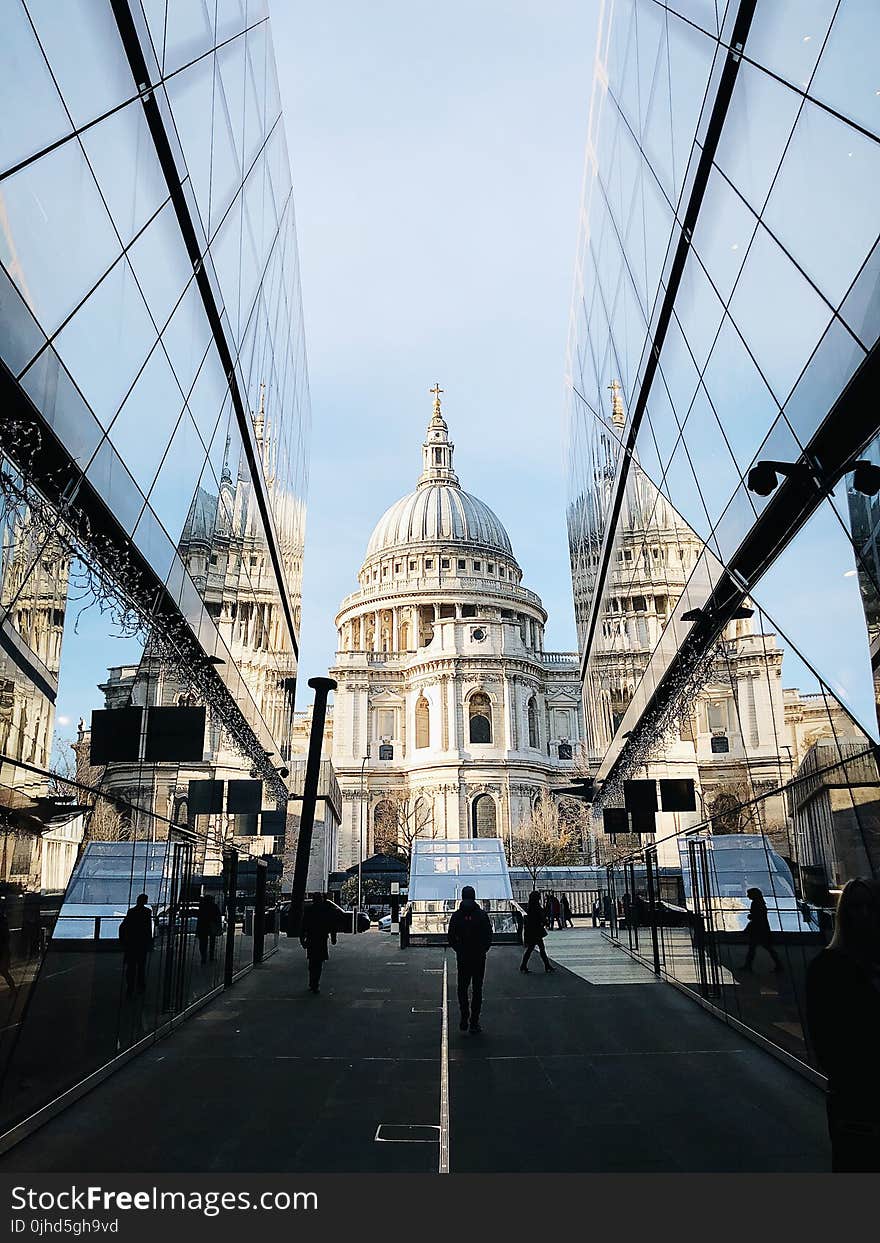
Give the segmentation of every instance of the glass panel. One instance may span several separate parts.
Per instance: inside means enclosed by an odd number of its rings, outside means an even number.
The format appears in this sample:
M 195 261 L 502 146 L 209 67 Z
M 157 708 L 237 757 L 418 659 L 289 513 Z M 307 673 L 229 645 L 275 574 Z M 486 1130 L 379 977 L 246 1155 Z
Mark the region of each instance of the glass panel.
M 865 357 L 863 350 L 838 320 L 833 319 L 785 406 L 785 413 L 802 446 L 806 446 L 833 406 L 845 386 Z
M 750 25 L 746 50 L 747 56 L 803 90 L 807 89 L 837 4 L 836 0 L 777 0 L 772 5 L 758 5 Z
M 157 328 L 163 329 L 192 275 L 192 266 L 182 239 L 174 210 L 170 201 L 134 243 L 127 253 Z
M 80 389 L 103 427 L 108 428 L 156 340 L 156 332 L 129 264 L 123 256 L 54 340 L 55 348 L 71 372 L 76 375 Z
M 853 548 L 831 506 L 825 501 L 755 586 L 754 595 L 764 610 L 872 738 L 878 739 L 877 721 L 865 616 L 862 606 Z M 821 584 L 822 608 L 815 608 L 817 584 Z
M 674 201 L 680 193 L 704 99 L 716 49 L 715 42 L 682 21 L 678 20 L 670 12 L 668 24 L 669 71 L 676 195 Z
M 871 349 L 880 335 L 880 243 L 874 249 L 840 309 L 841 318 L 847 323 L 866 349 Z
M 880 10 L 869 1 L 853 2 L 838 5 L 833 24 L 810 88 L 813 95 L 874 133 L 878 131 L 877 100 L 878 84 L 874 57 L 865 54 L 865 49 L 876 48 L 880 39 Z
M 740 483 L 740 475 L 704 388 L 700 386 L 683 430 L 682 438 L 686 445 L 706 511 L 713 526 L 721 515 L 726 503 Z
M 203 226 L 207 232 L 210 211 L 211 145 L 206 139 L 205 130 L 206 119 L 212 115 L 214 88 L 214 57 L 209 55 L 167 81 L 167 94 L 172 108 L 175 124 L 200 213 Z
M 127 464 L 144 494 L 148 492 L 179 418 L 183 404 L 183 398 L 161 344 L 154 349 L 109 431 L 109 437 L 117 451 Z
M 168 198 L 168 190 L 145 119 L 141 102 L 137 101 L 109 117 L 83 134 L 82 139 L 84 147 L 122 242 L 125 247 Z
M 163 333 L 163 342 L 181 389 L 185 394 L 189 392 L 196 374 L 201 366 L 211 339 L 211 332 L 203 300 L 194 277 L 171 317 Z
M 126 100 L 133 98 L 137 92 L 112 11 L 109 6 L 96 5 L 90 0 L 66 0 L 61 6 L 53 0 L 27 0 L 27 7 L 67 107 L 78 128 Z
M 764 228 L 759 226 L 729 307 L 730 314 L 777 399 L 784 401 L 831 318 L 830 310 L 786 257 Z
M 757 225 L 756 217 L 715 168 L 714 168 L 710 175 L 693 239 L 693 245 L 721 299 L 727 302 L 740 271 Z
M 3 17 L 5 35 L 0 43 L 0 116 L 4 117 L 0 139 L 0 170 L 4 170 L 35 154 L 70 131 L 71 125 L 25 11 L 19 0 L 6 5 Z
M 744 62 L 740 66 L 730 105 L 717 149 L 716 163 L 758 213 L 763 206 L 797 116 L 800 100 L 795 93 L 776 82 L 766 74 Z
M 878 237 L 877 215 L 865 187 L 877 184 L 880 174 L 880 152 L 878 144 L 814 105 L 807 103 L 800 115 L 764 213 L 764 221 L 833 305 L 839 304 Z
M 779 412 L 779 408 L 729 317 L 725 317 L 705 370 L 703 380 L 736 462 L 742 467 L 750 461 Z
M 47 340 L 24 302 L 21 295 L 4 270 L 0 266 L 0 353 L 6 365 L 14 376 L 20 374 Z
M 214 42 L 214 0 L 209 4 L 204 0 L 191 0 L 185 5 L 170 4 L 167 9 L 165 28 L 165 47 L 163 72 L 166 77 L 211 49 Z
M 22 388 L 30 397 L 75 462 L 82 468 L 89 461 L 102 438 L 103 432 L 51 345 L 35 361 L 21 379 Z
M 188 412 L 184 412 L 148 497 L 149 504 L 175 543 L 179 540 L 205 458 L 205 450 Z
M 0 237 L 0 258 L 47 335 L 51 335 L 119 255 L 119 244 L 78 141 L 69 142 L 0 183 L 0 210 L 5 222 Z

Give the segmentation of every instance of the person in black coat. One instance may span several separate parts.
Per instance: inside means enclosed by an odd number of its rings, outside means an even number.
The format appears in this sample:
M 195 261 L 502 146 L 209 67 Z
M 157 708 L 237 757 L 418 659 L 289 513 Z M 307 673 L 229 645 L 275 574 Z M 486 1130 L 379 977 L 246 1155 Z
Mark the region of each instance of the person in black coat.
M 122 945 L 127 997 L 133 996 L 136 982 L 138 992 L 144 993 L 146 986 L 145 976 L 147 955 L 153 950 L 153 925 L 152 910 L 148 904 L 149 900 L 145 892 L 137 897 L 135 906 L 130 908 L 120 924 L 118 936 Z
M 202 965 L 215 959 L 217 937 L 222 933 L 222 917 L 214 896 L 209 894 L 204 896 L 200 899 L 196 922 L 196 934 L 199 946 Z
M 545 972 L 550 972 L 554 970 L 548 959 L 543 942 L 546 934 L 546 930 L 540 892 L 533 891 L 529 896 L 524 924 L 523 935 L 525 950 L 520 967 L 521 972 L 528 973 L 528 961 L 534 949 L 538 948 L 540 956 L 544 964 Z
M 775 972 L 783 971 L 783 966 L 772 944 L 770 927 L 766 903 L 761 890 L 757 888 L 748 888 L 747 895 L 751 901 L 747 927 L 748 949 L 742 971 L 752 972 L 756 951 L 759 946 L 763 947 L 772 959 Z
M 337 929 L 335 913 L 323 894 L 315 893 L 303 912 L 300 931 L 300 943 L 307 952 L 309 988 L 314 995 L 319 993 L 319 983 L 324 961 L 329 959 L 328 939 L 335 946 L 337 937 Z
M 562 894 L 560 899 L 561 917 L 561 928 L 574 927 L 570 904 L 566 895 Z
M 481 1030 L 479 1021 L 482 1005 L 482 991 L 487 953 L 492 943 L 493 935 L 491 923 L 487 914 L 477 903 L 474 887 L 467 885 L 462 888 L 460 905 L 453 914 L 448 925 L 447 938 L 449 946 L 455 951 L 457 960 L 457 992 L 461 1015 L 460 1030 L 479 1034 Z
M 835 933 L 830 944 L 809 963 L 806 984 L 806 1014 L 808 1034 L 819 1065 L 828 1078 L 827 1113 L 834 1172 L 880 1172 L 880 1081 L 876 1072 L 880 1044 L 880 882 L 858 878 L 848 882 L 839 896 Z

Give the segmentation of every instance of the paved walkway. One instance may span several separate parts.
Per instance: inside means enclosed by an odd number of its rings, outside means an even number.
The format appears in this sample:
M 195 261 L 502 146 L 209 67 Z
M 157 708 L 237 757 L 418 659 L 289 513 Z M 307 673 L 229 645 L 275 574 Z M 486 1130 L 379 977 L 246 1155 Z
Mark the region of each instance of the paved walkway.
M 567 966 L 547 975 L 534 960 L 529 975 L 519 974 L 517 947 L 498 946 L 489 954 L 482 1036 L 458 1032 L 454 960 L 438 948 L 399 950 L 396 938 L 376 931 L 340 941 L 325 971 L 319 998 L 307 992 L 304 957 L 296 943 L 284 939 L 278 955 L 1 1159 L 0 1172 L 230 1171 L 437 1171 L 447 1158 L 450 1172 L 571 1171 L 807 1171 L 828 1169 L 823 1100 L 818 1090 L 616 950 L 592 928 L 551 934 L 549 954 Z M 449 1003 L 448 1042 L 443 1038 L 444 963 Z

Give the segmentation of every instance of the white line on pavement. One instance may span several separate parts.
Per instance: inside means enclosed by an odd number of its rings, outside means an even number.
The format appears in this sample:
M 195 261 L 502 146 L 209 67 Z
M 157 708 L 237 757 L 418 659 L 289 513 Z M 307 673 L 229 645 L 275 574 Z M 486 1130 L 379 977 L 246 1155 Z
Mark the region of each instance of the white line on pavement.
M 448 981 L 447 958 L 444 952 L 443 979 L 443 993 L 441 1027 L 441 1075 L 440 1098 L 440 1135 L 439 1174 L 449 1174 L 449 1116 L 448 1039 Z

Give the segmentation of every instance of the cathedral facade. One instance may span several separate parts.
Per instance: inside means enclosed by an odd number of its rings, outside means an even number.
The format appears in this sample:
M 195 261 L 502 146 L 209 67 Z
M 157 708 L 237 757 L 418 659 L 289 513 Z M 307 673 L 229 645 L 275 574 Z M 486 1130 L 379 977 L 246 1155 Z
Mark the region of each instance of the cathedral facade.
M 399 824 L 400 834 L 454 839 L 497 835 L 509 842 L 542 794 L 567 780 L 583 731 L 576 654 L 544 651 L 546 612 L 538 595 L 522 586 L 522 572 L 502 523 L 485 503 L 462 489 L 453 468 L 453 447 L 441 409 L 439 387 L 435 386 L 433 413 L 422 448 L 422 470 L 415 489 L 386 510 L 371 535 L 355 592 L 344 599 L 337 616 L 338 652 L 331 675 L 337 682 L 333 719 L 332 757 L 344 799 L 338 865 L 345 869 L 373 852 L 381 825 Z

